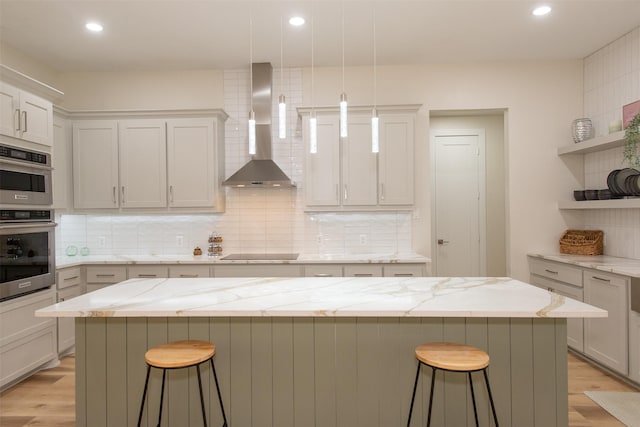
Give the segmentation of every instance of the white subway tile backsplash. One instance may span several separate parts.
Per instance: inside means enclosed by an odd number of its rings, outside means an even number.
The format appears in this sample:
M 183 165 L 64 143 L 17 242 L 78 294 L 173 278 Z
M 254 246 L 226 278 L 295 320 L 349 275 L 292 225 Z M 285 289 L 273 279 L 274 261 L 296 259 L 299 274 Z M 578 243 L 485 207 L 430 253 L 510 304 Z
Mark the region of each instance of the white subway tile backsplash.
M 596 130 L 596 135 L 608 135 L 608 122 L 622 118 L 622 106 L 640 99 L 640 26 L 631 32 L 601 49 L 584 59 L 584 115 L 592 119 Z M 585 212 L 585 223 L 587 229 L 602 229 L 605 235 L 605 254 L 615 256 L 640 259 L 640 209 L 606 209 Z M 606 178 L 611 171 L 625 167 L 622 161 L 622 147 L 585 155 L 585 187 L 592 189 L 606 188 Z

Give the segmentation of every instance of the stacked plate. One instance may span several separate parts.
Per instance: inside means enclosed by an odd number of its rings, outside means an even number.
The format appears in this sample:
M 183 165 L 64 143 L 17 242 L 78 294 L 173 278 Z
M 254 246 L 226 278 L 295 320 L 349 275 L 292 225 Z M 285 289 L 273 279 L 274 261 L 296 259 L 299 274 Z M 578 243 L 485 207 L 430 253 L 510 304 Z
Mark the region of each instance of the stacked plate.
M 640 171 L 629 168 L 625 168 L 612 171 L 607 178 L 607 185 L 613 196 L 640 196 Z

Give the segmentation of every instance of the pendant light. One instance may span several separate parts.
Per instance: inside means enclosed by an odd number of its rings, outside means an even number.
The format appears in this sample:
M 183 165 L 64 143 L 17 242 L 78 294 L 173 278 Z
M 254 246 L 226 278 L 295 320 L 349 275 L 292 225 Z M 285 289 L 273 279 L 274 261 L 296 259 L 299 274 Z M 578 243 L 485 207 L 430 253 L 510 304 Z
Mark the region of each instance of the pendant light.
M 284 72 L 283 59 L 283 21 L 281 16 L 280 23 L 280 45 L 281 72 L 280 70 L 281 78 L 281 93 L 279 97 L 279 101 L 278 108 L 279 119 L 278 134 L 280 139 L 286 139 L 286 102 L 284 94 L 283 95 L 284 89 L 283 76 Z
M 255 113 L 253 109 L 253 89 L 252 66 L 252 19 L 250 16 L 249 44 L 250 49 L 250 108 L 248 124 L 249 155 L 256 155 L 256 130 Z
M 371 146 L 372 153 L 379 153 L 379 119 L 377 113 L 377 62 L 376 29 L 376 18 L 375 3 L 373 9 L 373 64 L 374 96 L 374 101 L 371 120 L 371 133 L 372 137 Z
M 347 96 L 344 89 L 344 70 L 345 66 L 344 61 L 344 0 L 342 2 L 342 92 L 340 96 L 340 113 L 339 117 L 340 123 L 340 137 L 344 138 L 348 136 L 347 111 L 348 104 L 347 103 Z
M 313 5 L 313 1 L 311 4 L 312 11 L 311 22 L 311 92 L 311 111 L 309 121 L 309 142 L 310 146 L 309 149 L 311 154 L 317 153 L 317 120 L 314 107 L 314 28 Z

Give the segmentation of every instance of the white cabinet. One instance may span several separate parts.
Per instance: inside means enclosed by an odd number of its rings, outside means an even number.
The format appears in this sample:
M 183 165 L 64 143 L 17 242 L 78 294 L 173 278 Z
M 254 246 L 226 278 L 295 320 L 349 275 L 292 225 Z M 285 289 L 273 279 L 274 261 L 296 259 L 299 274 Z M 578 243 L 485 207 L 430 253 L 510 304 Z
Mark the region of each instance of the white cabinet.
M 53 193 L 53 207 L 56 211 L 65 210 L 72 207 L 73 185 L 72 156 L 72 133 L 68 121 L 64 118 L 54 114 L 53 125 L 53 138 L 52 171 Z
M 127 279 L 127 268 L 124 266 L 86 266 L 86 289 L 87 293 L 121 282 Z
M 57 319 L 57 329 L 58 335 L 57 339 L 58 349 L 58 354 L 62 355 L 67 353 L 75 347 L 75 318 L 71 317 L 61 317 Z M 68 288 L 64 289 L 58 292 L 58 302 L 62 302 L 76 297 L 82 295 L 81 285 Z
M 205 118 L 162 119 L 80 120 L 73 124 L 74 207 L 80 209 L 118 208 L 122 210 L 141 209 L 165 212 L 183 208 L 213 208 L 217 211 L 224 211 L 224 192 L 221 187 L 224 171 L 224 132 L 219 115 Z
M 160 120 L 125 120 L 118 123 L 119 180 L 120 186 L 120 205 L 124 208 L 136 208 L 165 207 L 167 203 L 166 170 L 166 133 L 165 122 Z
M 306 158 L 305 169 L 305 202 L 307 206 L 314 206 L 337 207 L 341 204 L 340 187 L 340 154 L 339 121 L 338 116 L 334 114 L 317 114 L 317 152 L 310 153 L 309 142 L 309 119 L 303 120 Z
M 56 319 L 52 318 L 35 317 L 34 312 L 39 309 L 56 303 L 56 289 L 49 289 L 13 299 L 0 303 L 0 390 L 15 382 L 24 376 L 36 370 L 57 357 Z
M 53 141 L 53 111 L 51 102 L 3 82 L 0 82 L 0 134 L 15 138 L 47 146 L 51 146 Z
M 304 265 L 304 277 L 343 277 L 342 267 L 343 266 L 339 265 L 313 264 L 315 265 Z
M 598 272 L 594 270 L 584 270 L 584 298 L 585 302 L 608 311 L 608 318 L 588 318 L 584 320 L 585 331 L 584 350 L 588 356 L 608 367 L 624 375 L 628 375 L 628 317 L 629 309 L 628 302 L 629 280 L 624 277 Z
M 73 123 L 73 164 L 74 208 L 115 208 L 119 207 L 118 154 L 118 144 L 117 121 L 105 120 L 98 121 L 85 121 Z
M 393 264 L 383 265 L 383 277 L 421 277 L 426 276 L 426 265 L 422 264 L 407 264 L 403 265 Z
M 390 114 L 379 116 L 379 131 L 380 151 L 378 157 L 379 204 L 384 205 L 410 205 L 414 203 L 414 114 Z
M 382 277 L 383 275 L 382 269 L 383 269 L 382 265 L 354 264 L 356 265 L 345 265 L 343 269 L 344 269 L 344 277 Z
M 213 269 L 214 277 L 301 277 L 301 265 L 285 264 L 237 264 L 235 265 L 216 265 Z
M 220 186 L 223 179 L 224 163 L 223 141 L 217 144 L 220 123 L 216 120 L 201 118 L 188 119 L 175 119 L 167 121 L 168 173 L 169 197 L 169 207 L 216 207 L 223 209 L 218 193 L 222 191 Z
M 414 113 L 398 112 L 379 112 L 380 140 L 380 152 L 376 154 L 371 152 L 371 110 L 350 112 L 349 125 L 349 136 L 343 139 L 339 138 L 339 123 L 337 111 L 325 110 L 316 113 L 317 121 L 317 153 L 311 153 L 309 147 L 309 123 L 307 111 L 303 114 L 303 130 L 305 142 L 305 203 L 308 208 L 322 210 L 348 210 L 363 209 L 372 210 L 409 207 L 414 203 Z

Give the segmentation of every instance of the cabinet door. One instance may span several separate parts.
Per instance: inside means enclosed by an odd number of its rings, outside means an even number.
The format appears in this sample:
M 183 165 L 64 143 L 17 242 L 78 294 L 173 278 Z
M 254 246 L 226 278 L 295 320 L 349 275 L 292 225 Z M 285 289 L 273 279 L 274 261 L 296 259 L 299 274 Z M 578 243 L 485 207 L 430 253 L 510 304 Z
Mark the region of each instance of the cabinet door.
M 629 313 L 629 377 L 640 384 L 640 313 L 635 311 L 630 310 Z
M 382 267 L 381 265 L 344 265 L 344 277 L 383 277 Z
M 385 265 L 383 267 L 384 277 L 420 277 L 425 276 L 425 265 Z
M 18 114 L 19 102 L 19 95 L 20 91 L 16 88 L 5 83 L 0 82 L 0 134 L 12 137 L 18 136 L 20 129 Z
M 304 273 L 305 277 L 342 277 L 342 265 L 327 265 L 319 264 L 317 265 L 308 265 L 304 266 Z
M 71 133 L 66 121 L 59 117 L 55 117 L 53 127 L 53 148 L 52 163 L 53 169 L 52 173 L 53 193 L 53 207 L 57 210 L 69 208 L 73 189 L 71 158 L 72 151 L 71 146 Z
M 274 264 L 270 265 L 258 264 L 238 264 L 236 265 L 216 265 L 213 269 L 214 277 L 301 277 L 301 265 L 280 265 Z
M 64 353 L 75 345 L 75 318 L 71 317 L 61 317 L 57 319 L 58 325 L 58 354 L 62 354 Z M 58 302 L 62 302 L 78 296 L 82 294 L 81 287 L 79 286 L 74 286 L 63 290 L 58 293 Z
M 339 120 L 337 115 L 317 115 L 317 153 L 309 153 L 309 121 L 307 116 L 303 120 L 303 124 L 306 156 L 305 177 L 305 202 L 307 206 L 340 206 L 340 167 L 339 132 Z
M 52 103 L 44 99 L 31 94 L 27 92 L 20 91 L 20 114 L 21 132 L 20 137 L 25 140 L 44 145 L 51 146 L 53 142 L 53 114 Z
M 207 265 L 181 265 L 177 266 L 169 266 L 169 278 L 191 278 L 206 277 L 210 277 L 210 267 Z
M 167 207 L 166 167 L 166 131 L 165 122 L 160 120 L 128 120 L 119 122 L 119 145 L 120 193 L 120 201 L 123 208 Z
M 217 183 L 215 136 L 214 120 L 210 119 L 179 119 L 167 121 L 168 165 L 169 207 L 215 207 Z
M 590 271 L 584 271 L 584 296 L 585 302 L 608 311 L 608 318 L 584 318 L 585 330 L 585 353 L 589 356 L 608 367 L 625 375 L 628 375 L 628 281 L 621 277 Z
M 128 267 L 128 279 L 137 278 L 169 278 L 169 271 L 168 267 L 160 266 L 148 265 L 150 266 L 134 266 Z
M 73 134 L 74 208 L 115 208 L 119 206 L 118 187 L 118 146 L 117 121 L 95 121 L 77 122 L 73 124 Z
M 389 114 L 380 116 L 379 121 L 379 136 L 380 150 L 378 158 L 379 205 L 409 205 L 414 203 L 414 116 L 410 114 Z
M 371 117 L 351 116 L 348 125 L 348 138 L 342 140 L 342 204 L 346 206 L 371 206 L 377 204 L 377 157 L 371 150 Z

